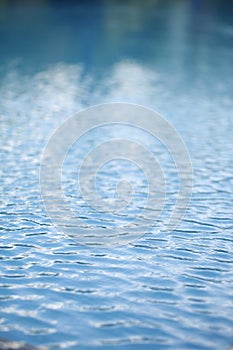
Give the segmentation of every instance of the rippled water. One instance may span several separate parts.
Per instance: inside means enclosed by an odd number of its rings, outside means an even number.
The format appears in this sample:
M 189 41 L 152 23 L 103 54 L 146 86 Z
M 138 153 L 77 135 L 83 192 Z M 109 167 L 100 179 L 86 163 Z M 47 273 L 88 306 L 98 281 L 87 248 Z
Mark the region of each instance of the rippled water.
M 11 5 L 7 2 L 1 5 L 0 26 L 1 50 L 0 54 L 1 182 L 1 225 L 0 336 L 14 340 L 22 340 L 35 345 L 46 345 L 53 349 L 88 349 L 92 348 L 145 349 L 226 349 L 233 343 L 233 217 L 232 213 L 233 195 L 233 125 L 232 112 L 233 108 L 232 55 L 233 26 L 231 21 L 229 3 L 180 1 L 169 3 L 147 1 L 143 7 L 137 3 L 102 2 L 95 5 L 71 3 L 39 2 L 31 5 L 19 2 Z M 126 246 L 94 248 L 78 245 L 76 241 L 57 232 L 46 213 L 40 196 L 39 173 L 41 154 L 54 129 L 71 115 L 92 104 L 119 101 L 137 103 L 155 109 L 168 119 L 179 131 L 188 147 L 193 166 L 194 186 L 192 201 L 184 220 L 174 232 L 168 233 L 162 229 L 166 213 L 150 233 Z M 72 203 L 75 177 L 72 156 L 67 162 L 64 181 L 65 190 Z M 167 158 L 161 149 L 159 155 L 164 165 L 171 196 L 176 184 L 176 179 L 166 162 Z

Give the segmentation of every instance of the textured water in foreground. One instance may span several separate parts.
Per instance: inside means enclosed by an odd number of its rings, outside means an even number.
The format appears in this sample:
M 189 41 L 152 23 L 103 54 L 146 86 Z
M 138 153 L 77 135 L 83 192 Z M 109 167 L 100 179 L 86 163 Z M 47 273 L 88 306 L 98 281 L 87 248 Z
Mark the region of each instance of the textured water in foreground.
M 34 345 L 46 345 L 53 349 L 212 349 L 227 349 L 233 342 L 233 156 L 232 82 L 233 30 L 229 8 L 217 2 L 196 5 L 192 1 L 152 5 L 149 1 L 143 6 L 129 3 L 99 2 L 96 6 L 48 3 L 29 5 L 2 5 L 0 21 L 0 39 L 1 43 L 0 62 L 1 173 L 0 336 L 8 339 L 25 341 Z M 72 114 L 85 107 L 100 102 L 124 101 L 141 104 L 159 111 L 178 129 L 189 150 L 194 170 L 194 188 L 192 201 L 186 217 L 176 231 L 168 234 L 163 229 L 166 212 L 151 232 L 133 243 L 119 248 L 93 248 L 78 245 L 75 240 L 58 233 L 46 215 L 39 192 L 39 170 L 41 153 L 54 129 Z M 70 157 L 65 170 L 64 187 L 71 204 L 75 206 L 75 157 Z M 161 149 L 158 155 L 164 167 L 169 185 L 168 202 L 173 199 L 173 191 L 176 187 L 176 179 Z M 102 219 L 96 215 L 92 219 L 92 224 Z

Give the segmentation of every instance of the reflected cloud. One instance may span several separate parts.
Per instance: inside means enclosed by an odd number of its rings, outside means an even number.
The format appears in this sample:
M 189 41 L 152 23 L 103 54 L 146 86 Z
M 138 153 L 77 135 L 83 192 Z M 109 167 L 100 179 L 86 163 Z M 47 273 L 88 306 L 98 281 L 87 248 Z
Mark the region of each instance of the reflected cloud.
M 7 119 L 11 118 L 16 121 L 15 114 L 21 120 L 27 120 L 28 122 L 39 123 L 41 119 L 46 120 L 50 119 L 55 124 L 76 111 L 82 107 L 82 102 L 86 96 L 87 80 L 82 78 L 82 66 L 78 64 L 74 65 L 60 63 L 49 67 L 49 68 L 31 76 L 21 74 L 19 69 L 15 68 L 11 69 L 2 80 L 0 89 L 1 99 L 1 111 L 2 117 L 7 116 Z M 39 120 L 31 117 L 35 114 Z
M 12 119 L 17 123 L 21 124 L 24 120 L 32 126 L 30 123 L 40 123 L 41 120 L 49 122 L 50 127 L 54 127 L 71 115 L 87 105 L 106 102 L 123 101 L 153 106 L 155 100 L 158 95 L 161 100 L 161 95 L 166 94 L 161 82 L 159 74 L 138 62 L 123 60 L 114 65 L 107 75 L 105 71 L 98 81 L 95 76 L 88 76 L 83 74 L 83 68 L 81 64 L 75 64 L 71 65 L 63 63 L 59 63 L 51 66 L 44 70 L 31 76 L 27 75 L 23 75 L 17 67 L 12 67 L 2 80 L 0 89 L 1 99 L 1 113 L 2 117 L 7 116 L 6 122 Z M 16 121 L 15 115 L 18 115 L 18 121 Z M 38 119 L 31 117 L 36 115 Z
M 122 99 L 126 101 L 137 102 L 142 101 L 151 97 L 151 95 L 156 88 L 158 77 L 155 73 L 139 64 L 132 61 L 121 61 L 113 66 L 113 68 L 108 77 L 104 78 L 103 90 L 108 93 L 106 95 L 109 100 L 117 100 Z
M 210 85 L 209 89 L 205 90 L 206 80 L 197 78 L 196 85 L 190 87 L 181 93 L 176 71 L 173 76 L 160 73 L 154 68 L 135 60 L 122 60 L 102 71 L 101 75 L 97 75 L 93 72 L 89 74 L 81 64 L 67 64 L 62 62 L 52 65 L 41 71 L 32 75 L 23 74 L 20 68 L 20 62 L 14 61 L 1 81 L 0 90 L 1 102 L 0 113 L 3 129 L 13 123 L 15 127 L 11 131 L 16 139 L 14 145 L 17 139 L 17 134 L 25 134 L 24 142 L 41 142 L 45 145 L 46 140 L 54 129 L 69 117 L 84 108 L 97 104 L 108 102 L 128 102 L 143 105 L 156 110 L 165 116 L 169 115 L 172 121 L 184 127 L 187 122 L 187 116 L 194 115 L 202 122 L 205 118 L 205 113 L 209 114 L 213 107 L 212 98 L 214 94 L 214 107 L 220 111 L 224 108 L 225 112 L 230 111 L 232 104 L 232 100 L 229 95 L 229 90 L 226 90 L 226 84 Z M 2 144 L 9 145 L 10 141 L 8 133 L 3 133 Z M 213 89 L 219 87 L 216 94 Z M 18 138 L 18 142 L 22 142 L 23 138 Z M 214 117 L 213 123 L 217 122 Z
M 102 82 L 96 92 L 96 101 L 107 102 L 114 102 L 119 101 L 124 102 L 128 102 L 150 106 L 155 105 L 155 101 L 158 97 L 161 98 L 161 95 L 166 96 L 166 92 L 162 84 L 161 77 L 157 72 L 138 62 L 134 61 L 122 60 L 114 65 L 110 71 L 103 77 Z

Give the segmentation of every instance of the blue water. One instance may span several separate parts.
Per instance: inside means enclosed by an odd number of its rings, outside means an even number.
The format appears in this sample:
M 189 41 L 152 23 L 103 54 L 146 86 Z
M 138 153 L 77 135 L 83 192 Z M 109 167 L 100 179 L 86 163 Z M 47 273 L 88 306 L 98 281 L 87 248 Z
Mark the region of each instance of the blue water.
M 142 6 L 140 2 L 98 1 L 94 4 L 87 2 L 13 2 L 5 1 L 0 4 L 0 38 L 1 204 L 0 337 L 58 349 L 227 349 L 233 342 L 233 151 L 233 79 L 233 27 L 231 2 L 212 1 L 178 1 L 168 2 L 147 0 Z M 150 232 L 137 240 L 121 247 L 100 247 L 80 246 L 75 240 L 58 232 L 47 215 L 40 196 L 39 171 L 42 152 L 55 128 L 80 109 L 99 103 L 116 101 L 136 103 L 156 110 L 175 126 L 181 135 L 190 153 L 194 176 L 193 196 L 185 218 L 175 231 L 169 233 L 162 230 L 166 214 Z M 73 194 L 75 177 L 72 156 L 67 163 L 64 185 L 67 194 Z M 176 185 L 175 178 L 164 157 L 164 163 L 171 194 Z M 163 151 L 158 155 L 163 162 Z M 92 223 L 100 218 L 93 216 Z

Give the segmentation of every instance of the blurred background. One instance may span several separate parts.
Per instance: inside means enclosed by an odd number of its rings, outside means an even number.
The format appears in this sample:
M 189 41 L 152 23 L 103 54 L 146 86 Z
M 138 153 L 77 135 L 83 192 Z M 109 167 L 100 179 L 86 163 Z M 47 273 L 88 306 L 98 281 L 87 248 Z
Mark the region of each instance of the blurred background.
M 88 86 L 77 98 L 88 105 L 108 99 L 129 99 L 133 101 L 154 104 L 154 99 L 160 94 L 175 91 L 176 99 L 182 99 L 193 94 L 193 99 L 215 97 L 224 93 L 224 100 L 226 104 L 230 93 L 232 69 L 232 1 L 193 1 L 189 0 L 169 1 L 150 0 L 120 1 L 55 1 L 23 0 L 12 1 L 0 0 L 0 33 L 1 49 L 0 53 L 1 79 L 14 69 L 25 76 L 54 69 L 64 75 L 63 84 L 65 79 L 73 81 L 75 77 L 70 70 L 79 69 L 78 80 Z M 120 85 L 120 89 L 114 90 L 115 84 Z M 146 88 L 157 90 L 144 92 Z M 69 97 L 69 91 L 65 92 Z

